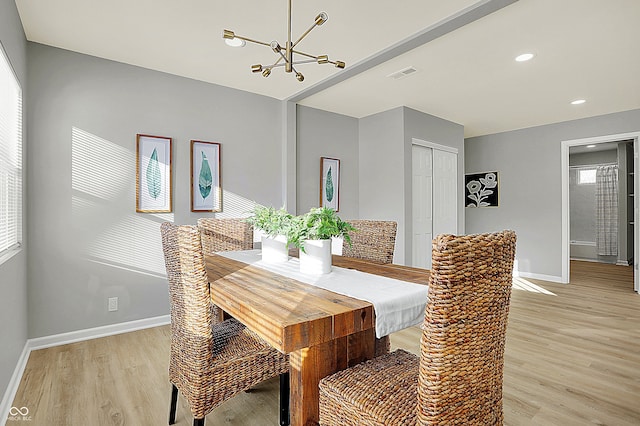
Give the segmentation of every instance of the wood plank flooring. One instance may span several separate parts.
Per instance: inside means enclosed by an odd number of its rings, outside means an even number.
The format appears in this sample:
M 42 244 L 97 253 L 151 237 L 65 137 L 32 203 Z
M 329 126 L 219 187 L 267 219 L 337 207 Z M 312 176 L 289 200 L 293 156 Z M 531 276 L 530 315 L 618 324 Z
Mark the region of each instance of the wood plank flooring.
M 571 284 L 565 285 L 529 279 L 515 279 L 507 335 L 504 375 L 504 408 L 506 425 L 610 425 L 614 426 L 640 425 L 640 307 L 640 295 L 633 292 L 632 269 L 628 267 L 574 261 L 571 265 Z M 166 326 L 31 352 L 13 407 L 29 407 L 30 425 L 151 425 L 167 425 L 170 391 L 167 375 L 170 332 Z M 262 384 L 249 393 L 243 393 L 214 410 L 207 418 L 207 425 L 278 425 L 278 378 Z M 391 335 L 392 348 L 401 347 L 419 354 L 420 328 L 413 327 Z M 191 425 L 192 418 L 186 402 L 180 398 L 176 419 L 178 425 Z M 9 420 L 6 425 L 13 426 L 26 423 Z

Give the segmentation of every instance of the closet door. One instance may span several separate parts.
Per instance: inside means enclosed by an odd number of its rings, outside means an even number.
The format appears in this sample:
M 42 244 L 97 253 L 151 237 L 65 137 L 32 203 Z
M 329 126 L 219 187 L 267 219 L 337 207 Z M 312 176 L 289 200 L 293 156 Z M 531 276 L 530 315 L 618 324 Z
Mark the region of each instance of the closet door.
M 412 151 L 412 173 L 413 177 L 412 182 L 413 227 L 412 252 L 412 266 L 427 268 L 431 268 L 431 244 L 433 236 L 432 232 L 433 220 L 432 213 L 433 163 L 432 159 L 433 149 L 413 144 Z
M 436 235 L 444 233 L 457 234 L 457 201 L 458 197 L 457 186 L 457 154 L 447 151 L 414 144 L 412 148 L 412 218 L 413 231 L 412 246 L 412 266 L 430 269 L 432 264 L 431 260 L 432 240 Z
M 452 234 L 457 234 L 457 154 L 439 150 L 433 149 L 433 236 L 445 233 Z

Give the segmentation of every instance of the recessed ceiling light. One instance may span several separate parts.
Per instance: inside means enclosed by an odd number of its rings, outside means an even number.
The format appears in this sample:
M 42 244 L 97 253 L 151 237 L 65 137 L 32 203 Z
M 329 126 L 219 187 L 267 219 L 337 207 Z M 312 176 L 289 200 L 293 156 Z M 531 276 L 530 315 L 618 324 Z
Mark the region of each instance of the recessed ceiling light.
M 244 47 L 246 44 L 247 43 L 243 40 L 238 38 L 235 38 L 231 39 L 225 39 L 225 43 L 229 46 L 234 47 Z
M 572 105 L 578 105 L 583 104 L 587 101 L 584 99 L 578 99 L 571 102 Z
M 516 57 L 515 60 L 518 62 L 524 62 L 529 60 L 533 58 L 535 54 L 531 53 L 525 53 Z
M 597 146 L 594 144 L 590 145 L 587 145 L 586 148 L 594 148 Z

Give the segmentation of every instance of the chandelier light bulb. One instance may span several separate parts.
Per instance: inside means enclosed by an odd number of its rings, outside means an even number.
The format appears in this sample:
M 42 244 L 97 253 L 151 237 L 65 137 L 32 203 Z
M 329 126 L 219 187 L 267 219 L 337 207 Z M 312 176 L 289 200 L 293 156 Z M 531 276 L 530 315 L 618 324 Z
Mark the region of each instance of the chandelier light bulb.
M 279 53 L 281 51 L 281 47 L 278 42 L 274 40 L 270 44 L 270 46 L 275 53 Z
M 328 16 L 325 12 L 321 12 L 316 16 L 315 21 L 316 25 L 320 26 L 321 25 L 323 24 L 328 20 Z
M 297 80 L 301 82 L 304 81 L 304 77 L 300 72 L 296 72 L 296 76 Z
M 262 71 L 262 75 L 266 78 L 267 77 L 271 74 L 271 69 L 269 68 L 267 68 Z

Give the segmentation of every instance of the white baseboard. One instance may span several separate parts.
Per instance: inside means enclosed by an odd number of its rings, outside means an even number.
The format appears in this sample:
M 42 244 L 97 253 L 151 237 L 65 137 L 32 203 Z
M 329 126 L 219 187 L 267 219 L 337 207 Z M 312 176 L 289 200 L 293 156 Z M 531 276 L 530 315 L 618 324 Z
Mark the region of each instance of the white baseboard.
M 20 382 L 28 360 L 30 352 L 27 341 L 19 358 L 13 373 L 3 397 L 0 403 L 0 423 L 6 426 L 6 422 L 10 414 L 11 406 L 18 389 Z
M 535 279 L 540 280 L 558 283 L 562 283 L 562 277 L 558 276 L 554 276 L 527 272 L 519 271 L 514 271 L 514 277 L 518 277 Z
M 34 350 L 71 343 L 135 331 L 158 326 L 165 325 L 170 323 L 170 315 L 156 317 L 98 327 L 36 338 L 28 340 L 30 350 Z
M 170 315 L 156 317 L 110 325 L 81 330 L 36 338 L 27 340 L 24 347 L 3 397 L 0 403 L 0 423 L 5 424 L 10 414 L 11 406 L 16 394 L 31 351 L 71 343 L 140 330 L 148 328 L 170 324 Z

